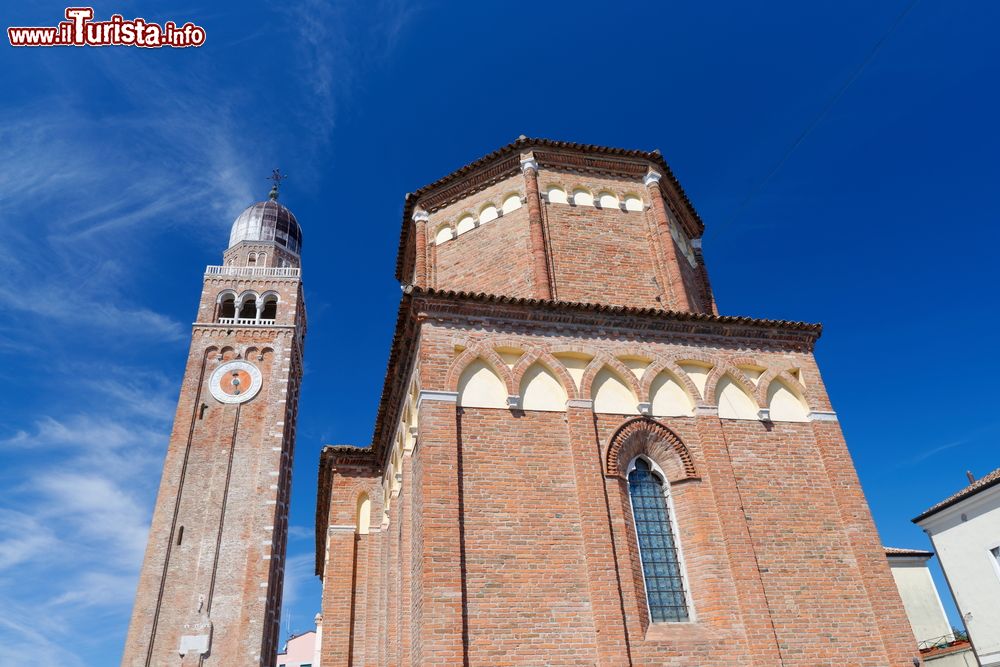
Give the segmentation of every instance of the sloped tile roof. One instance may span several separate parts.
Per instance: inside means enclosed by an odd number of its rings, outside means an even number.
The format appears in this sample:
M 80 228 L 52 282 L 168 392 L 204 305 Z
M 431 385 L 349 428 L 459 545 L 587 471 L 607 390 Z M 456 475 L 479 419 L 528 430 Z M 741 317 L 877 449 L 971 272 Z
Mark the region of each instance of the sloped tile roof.
M 986 489 L 994 486 L 1000 483 L 1000 467 L 985 476 L 967 486 L 951 496 L 933 506 L 913 519 L 915 523 L 927 518 L 949 507 Z

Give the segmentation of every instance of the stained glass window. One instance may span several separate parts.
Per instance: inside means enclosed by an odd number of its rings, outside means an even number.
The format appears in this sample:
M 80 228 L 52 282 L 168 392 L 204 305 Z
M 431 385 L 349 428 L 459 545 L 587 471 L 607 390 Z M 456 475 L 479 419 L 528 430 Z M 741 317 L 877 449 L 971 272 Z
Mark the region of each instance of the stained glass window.
M 654 471 L 646 460 L 639 458 L 628 476 L 628 482 L 650 615 L 653 622 L 683 622 L 689 620 L 685 591 L 676 542 L 667 505 L 664 482 L 658 473 Z

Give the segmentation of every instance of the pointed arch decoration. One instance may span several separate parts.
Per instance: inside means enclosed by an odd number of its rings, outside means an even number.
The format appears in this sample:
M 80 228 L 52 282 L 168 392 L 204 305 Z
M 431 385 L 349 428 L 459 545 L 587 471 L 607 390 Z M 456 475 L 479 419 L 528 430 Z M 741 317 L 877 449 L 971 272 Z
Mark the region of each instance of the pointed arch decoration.
M 622 424 L 610 439 L 606 457 L 606 475 L 627 481 L 628 465 L 636 456 L 644 455 L 657 463 L 666 473 L 670 483 L 685 480 L 699 478 L 689 450 L 675 433 L 658 421 L 644 416 L 628 420 Z

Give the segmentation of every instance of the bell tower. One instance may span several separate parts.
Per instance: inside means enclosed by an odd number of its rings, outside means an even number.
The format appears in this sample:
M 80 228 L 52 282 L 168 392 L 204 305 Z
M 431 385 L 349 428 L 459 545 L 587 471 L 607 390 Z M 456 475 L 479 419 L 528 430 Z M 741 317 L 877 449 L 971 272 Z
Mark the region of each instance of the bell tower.
M 222 265 L 207 267 L 173 427 L 169 443 L 122 662 L 123 667 L 272 665 L 277 648 L 287 536 L 287 519 L 306 322 L 300 263 L 302 232 L 294 215 L 277 201 L 280 176 L 276 170 L 269 200 L 253 204 L 236 218 Z

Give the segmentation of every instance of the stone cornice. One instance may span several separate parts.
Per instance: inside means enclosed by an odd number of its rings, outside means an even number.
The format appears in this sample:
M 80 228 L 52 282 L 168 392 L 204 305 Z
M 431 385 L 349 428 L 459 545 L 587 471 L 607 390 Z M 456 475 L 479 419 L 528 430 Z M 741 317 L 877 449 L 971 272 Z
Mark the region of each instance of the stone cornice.
M 505 159 L 477 170 L 449 185 L 443 187 L 439 190 L 427 195 L 420 200 L 421 206 L 429 212 L 433 212 L 520 172 L 520 160 L 518 155 L 512 155 Z
M 821 325 L 798 322 L 766 320 L 749 318 L 566 302 L 558 302 L 443 291 L 409 287 L 414 298 L 413 306 L 423 317 L 442 323 L 467 326 L 470 322 L 488 324 L 492 322 L 523 323 L 530 327 L 548 325 L 592 335 L 603 329 L 602 337 L 640 335 L 645 340 L 658 340 L 691 336 L 730 346 L 736 341 L 770 349 L 784 349 L 792 351 L 811 351 L 821 332 Z

